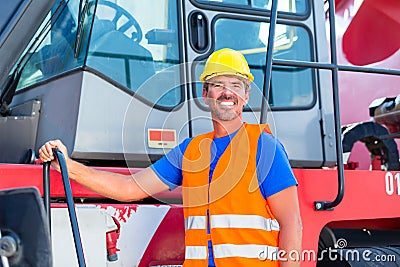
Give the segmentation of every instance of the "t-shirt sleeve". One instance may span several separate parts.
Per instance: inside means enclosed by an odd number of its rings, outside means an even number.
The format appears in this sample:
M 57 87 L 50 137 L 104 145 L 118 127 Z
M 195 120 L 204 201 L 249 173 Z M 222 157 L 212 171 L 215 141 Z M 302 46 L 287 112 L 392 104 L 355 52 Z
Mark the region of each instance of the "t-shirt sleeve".
M 168 186 L 171 191 L 182 184 L 182 159 L 188 145 L 191 139 L 191 138 L 186 139 L 180 144 L 174 148 L 165 155 L 160 159 L 154 163 L 151 167 L 158 177 L 163 182 Z
M 262 133 L 258 141 L 257 158 L 257 174 L 261 192 L 265 198 L 266 198 L 287 188 L 298 184 L 290 165 L 287 154 L 283 146 L 277 138 L 270 134 Z

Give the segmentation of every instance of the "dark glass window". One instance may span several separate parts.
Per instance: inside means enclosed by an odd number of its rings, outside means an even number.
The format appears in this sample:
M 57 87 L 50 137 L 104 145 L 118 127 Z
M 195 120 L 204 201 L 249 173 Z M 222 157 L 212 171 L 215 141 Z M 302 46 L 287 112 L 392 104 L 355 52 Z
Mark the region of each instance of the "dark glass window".
M 20 89 L 50 78 L 65 72 L 85 65 L 97 71 L 113 82 L 118 84 L 150 102 L 162 107 L 172 108 L 182 102 L 182 98 L 179 44 L 177 2 L 168 0 L 124 1 L 117 4 L 108 0 L 90 1 L 82 1 L 80 17 L 79 14 L 80 0 L 69 0 L 60 8 L 54 7 L 34 38 L 41 32 L 46 33 L 40 37 L 37 48 L 29 52 L 18 88 Z M 44 30 L 46 24 L 52 26 Z
M 227 18 L 219 18 L 214 25 L 215 35 L 215 50 L 226 47 L 241 51 L 244 55 L 248 62 L 255 79 L 252 85 L 250 100 L 248 105 L 252 109 L 260 109 L 262 97 L 261 93 L 264 85 L 266 56 L 268 37 L 269 23 L 263 22 L 246 21 Z M 272 73 L 272 83 L 269 94 L 269 105 L 273 108 L 306 108 L 312 105 L 315 97 L 313 86 L 312 70 L 305 68 L 274 66 Z M 273 59 L 278 59 L 308 61 L 312 61 L 311 54 L 311 45 L 309 32 L 303 27 L 292 25 L 277 24 L 275 39 Z M 198 78 L 204 67 L 204 62 L 196 65 L 196 76 Z M 200 98 L 202 88 L 199 83 L 196 88 L 196 95 Z
M 196 0 L 200 3 L 204 3 L 212 5 L 225 6 L 242 8 L 260 10 L 271 10 L 272 0 Z M 284 0 L 282 1 L 278 1 L 278 11 L 289 13 L 300 14 L 305 14 L 307 10 L 308 4 L 308 0 Z
M 57 2 L 44 21 L 32 40 L 32 43 L 38 37 L 40 32 L 44 32 L 33 48 L 33 51 L 29 51 L 25 59 L 27 60 L 22 62 L 23 68 L 20 81 L 17 88 L 20 89 L 55 76 L 83 64 L 83 59 L 75 56 L 75 42 L 77 33 L 79 2 L 78 0 L 71 0 L 59 7 Z M 51 25 L 49 28 L 45 28 L 46 24 Z
M 100 1 L 97 7 L 89 49 L 87 65 L 99 71 L 149 101 L 162 106 L 173 107 L 181 102 L 180 73 L 175 66 L 180 64 L 178 38 L 178 22 L 176 1 L 161 0 L 151 0 L 137 1 L 123 1 L 118 5 L 108 1 Z

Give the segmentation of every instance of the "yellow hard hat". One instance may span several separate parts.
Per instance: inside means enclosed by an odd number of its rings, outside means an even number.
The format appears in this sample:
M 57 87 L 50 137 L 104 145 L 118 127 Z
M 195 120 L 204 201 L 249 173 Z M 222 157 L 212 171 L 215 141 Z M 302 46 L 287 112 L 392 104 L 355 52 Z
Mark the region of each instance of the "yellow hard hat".
M 205 67 L 203 72 L 200 76 L 200 81 L 204 82 L 204 81 L 216 76 L 223 75 L 233 75 L 248 79 L 249 83 L 253 81 L 254 77 L 251 73 L 247 62 L 244 56 L 239 52 L 235 50 L 228 48 L 223 48 L 212 53 L 206 62 Z

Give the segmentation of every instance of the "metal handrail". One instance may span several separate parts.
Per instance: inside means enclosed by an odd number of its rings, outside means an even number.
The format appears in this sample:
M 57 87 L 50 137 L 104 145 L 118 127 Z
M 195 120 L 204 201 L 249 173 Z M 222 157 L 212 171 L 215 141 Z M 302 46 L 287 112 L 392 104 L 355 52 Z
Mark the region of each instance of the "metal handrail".
M 60 167 L 63 184 L 66 197 L 70 221 L 74 239 L 76 252 L 79 265 L 79 267 L 85 267 L 86 265 L 83 250 L 77 219 L 74 202 L 73 200 L 73 196 L 69 179 L 67 167 L 65 158 L 62 152 L 56 149 L 53 149 L 53 153 L 58 160 Z
M 314 206 L 315 210 L 331 210 L 335 207 L 339 205 L 343 199 L 345 190 L 344 168 L 343 159 L 343 150 L 341 138 L 341 132 L 340 109 L 339 101 L 338 84 L 338 71 L 336 43 L 335 16 L 334 4 L 334 0 L 329 0 L 329 14 L 330 36 L 331 64 L 333 64 L 332 73 L 332 80 L 333 96 L 335 129 L 336 149 L 336 153 L 338 177 L 338 184 L 337 195 L 333 201 L 315 201 Z
M 269 28 L 269 32 L 267 48 L 266 59 L 266 64 L 265 77 L 263 89 L 263 94 L 261 106 L 260 123 L 265 123 L 267 118 L 267 114 L 266 110 L 267 106 L 267 102 L 269 97 L 269 93 L 271 84 L 272 68 L 272 62 L 274 42 L 275 32 L 277 20 L 278 2 L 277 0 L 272 0 L 271 12 L 271 16 Z
M 291 61 L 291 64 L 308 67 L 319 68 L 324 67 L 331 70 L 332 74 L 332 83 L 333 97 L 335 130 L 336 148 L 336 155 L 338 175 L 338 189 L 336 197 L 333 201 L 314 201 L 314 208 L 317 210 L 331 210 L 342 202 L 345 188 L 344 173 L 344 167 L 342 155 L 343 147 L 342 149 L 341 134 L 340 110 L 338 88 L 338 75 L 339 67 L 337 61 L 336 44 L 335 15 L 334 4 L 333 0 L 329 0 L 329 11 L 330 33 L 331 64 L 325 64 L 309 62 L 301 62 Z M 266 57 L 266 70 L 263 91 L 260 119 L 260 123 L 266 123 L 266 109 L 269 96 L 269 92 L 271 84 L 272 68 L 272 63 L 280 63 L 284 66 L 285 61 L 272 61 L 273 53 L 274 40 L 277 17 L 277 0 L 273 0 L 272 2 L 270 23 L 268 41 L 268 47 Z

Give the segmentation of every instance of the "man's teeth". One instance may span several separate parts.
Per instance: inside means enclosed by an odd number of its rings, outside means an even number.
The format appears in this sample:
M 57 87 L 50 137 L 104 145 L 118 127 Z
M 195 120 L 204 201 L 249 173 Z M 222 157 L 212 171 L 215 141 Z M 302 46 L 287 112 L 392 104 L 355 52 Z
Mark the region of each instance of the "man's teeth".
M 235 104 L 232 102 L 221 102 L 221 105 L 231 106 Z

